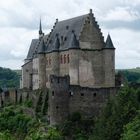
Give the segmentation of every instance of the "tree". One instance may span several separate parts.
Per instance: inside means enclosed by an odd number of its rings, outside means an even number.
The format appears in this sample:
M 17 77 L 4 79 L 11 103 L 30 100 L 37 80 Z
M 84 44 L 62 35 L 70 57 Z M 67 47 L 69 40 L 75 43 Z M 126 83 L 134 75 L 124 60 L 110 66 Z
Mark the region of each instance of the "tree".
M 95 127 L 93 134 L 90 139 L 95 140 L 115 140 L 119 140 L 123 131 L 123 126 L 132 121 L 135 116 L 137 115 L 137 111 L 139 108 L 140 104 L 138 99 L 138 95 L 140 94 L 139 90 L 135 90 L 131 88 L 126 87 L 122 89 L 114 99 L 110 99 L 107 104 L 103 111 L 103 112 L 99 118 L 99 119 L 96 120 Z
M 140 111 L 139 114 L 133 119 L 134 120 L 130 122 L 124 126 L 124 134 L 123 132 L 121 140 L 140 140 Z

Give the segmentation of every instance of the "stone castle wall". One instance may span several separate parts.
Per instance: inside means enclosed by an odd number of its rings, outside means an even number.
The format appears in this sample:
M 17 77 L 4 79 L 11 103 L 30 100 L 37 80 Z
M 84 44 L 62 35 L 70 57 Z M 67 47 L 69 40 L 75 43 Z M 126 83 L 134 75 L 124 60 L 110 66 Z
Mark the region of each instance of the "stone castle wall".
M 32 61 L 30 61 L 26 63 L 22 66 L 22 88 L 26 88 L 31 89 L 32 87 Z
M 50 85 L 49 100 L 50 114 L 49 112 L 50 118 L 50 123 L 53 124 L 58 124 L 64 121 L 67 117 L 75 112 L 77 112 L 81 113 L 82 116 L 86 118 L 92 118 L 100 114 L 102 108 L 105 104 L 109 98 L 111 96 L 115 96 L 119 88 L 113 88 L 115 87 L 109 88 L 95 88 L 83 87 L 75 85 L 70 85 L 70 80 L 69 76 L 59 77 L 55 76 L 51 76 L 50 79 Z

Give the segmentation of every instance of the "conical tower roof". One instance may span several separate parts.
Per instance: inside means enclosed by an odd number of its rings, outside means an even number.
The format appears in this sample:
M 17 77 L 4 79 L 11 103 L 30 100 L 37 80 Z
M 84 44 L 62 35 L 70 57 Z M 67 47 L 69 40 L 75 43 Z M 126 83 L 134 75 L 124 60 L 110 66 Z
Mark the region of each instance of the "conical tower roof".
M 106 42 L 105 48 L 114 48 L 114 47 L 113 43 L 109 34 L 108 35 Z

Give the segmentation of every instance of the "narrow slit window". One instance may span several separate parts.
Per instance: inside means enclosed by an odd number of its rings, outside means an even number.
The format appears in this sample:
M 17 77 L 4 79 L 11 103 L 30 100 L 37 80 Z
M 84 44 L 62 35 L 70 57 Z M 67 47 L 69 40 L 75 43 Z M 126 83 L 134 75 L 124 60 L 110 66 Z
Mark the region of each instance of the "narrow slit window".
M 69 58 L 69 53 L 67 56 L 67 60 L 68 64 L 70 59 Z
M 66 62 L 66 55 L 64 55 L 64 65 Z

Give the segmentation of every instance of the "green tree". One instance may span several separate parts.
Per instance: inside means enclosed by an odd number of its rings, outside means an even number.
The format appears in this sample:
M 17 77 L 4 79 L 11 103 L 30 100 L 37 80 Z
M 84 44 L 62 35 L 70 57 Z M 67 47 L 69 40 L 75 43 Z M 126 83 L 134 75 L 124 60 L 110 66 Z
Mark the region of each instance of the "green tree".
M 123 132 L 121 140 L 140 140 L 140 111 L 139 114 L 133 119 L 134 120 L 130 122 L 124 126 L 124 134 Z
M 139 109 L 140 104 L 138 99 L 138 95 L 140 94 L 139 90 L 135 90 L 131 88 L 125 87 L 120 92 L 114 99 L 110 99 L 107 104 L 100 117 L 96 120 L 95 127 L 93 134 L 90 139 L 93 140 L 119 140 L 123 131 L 123 126 L 130 122 L 137 114 L 137 110 Z

